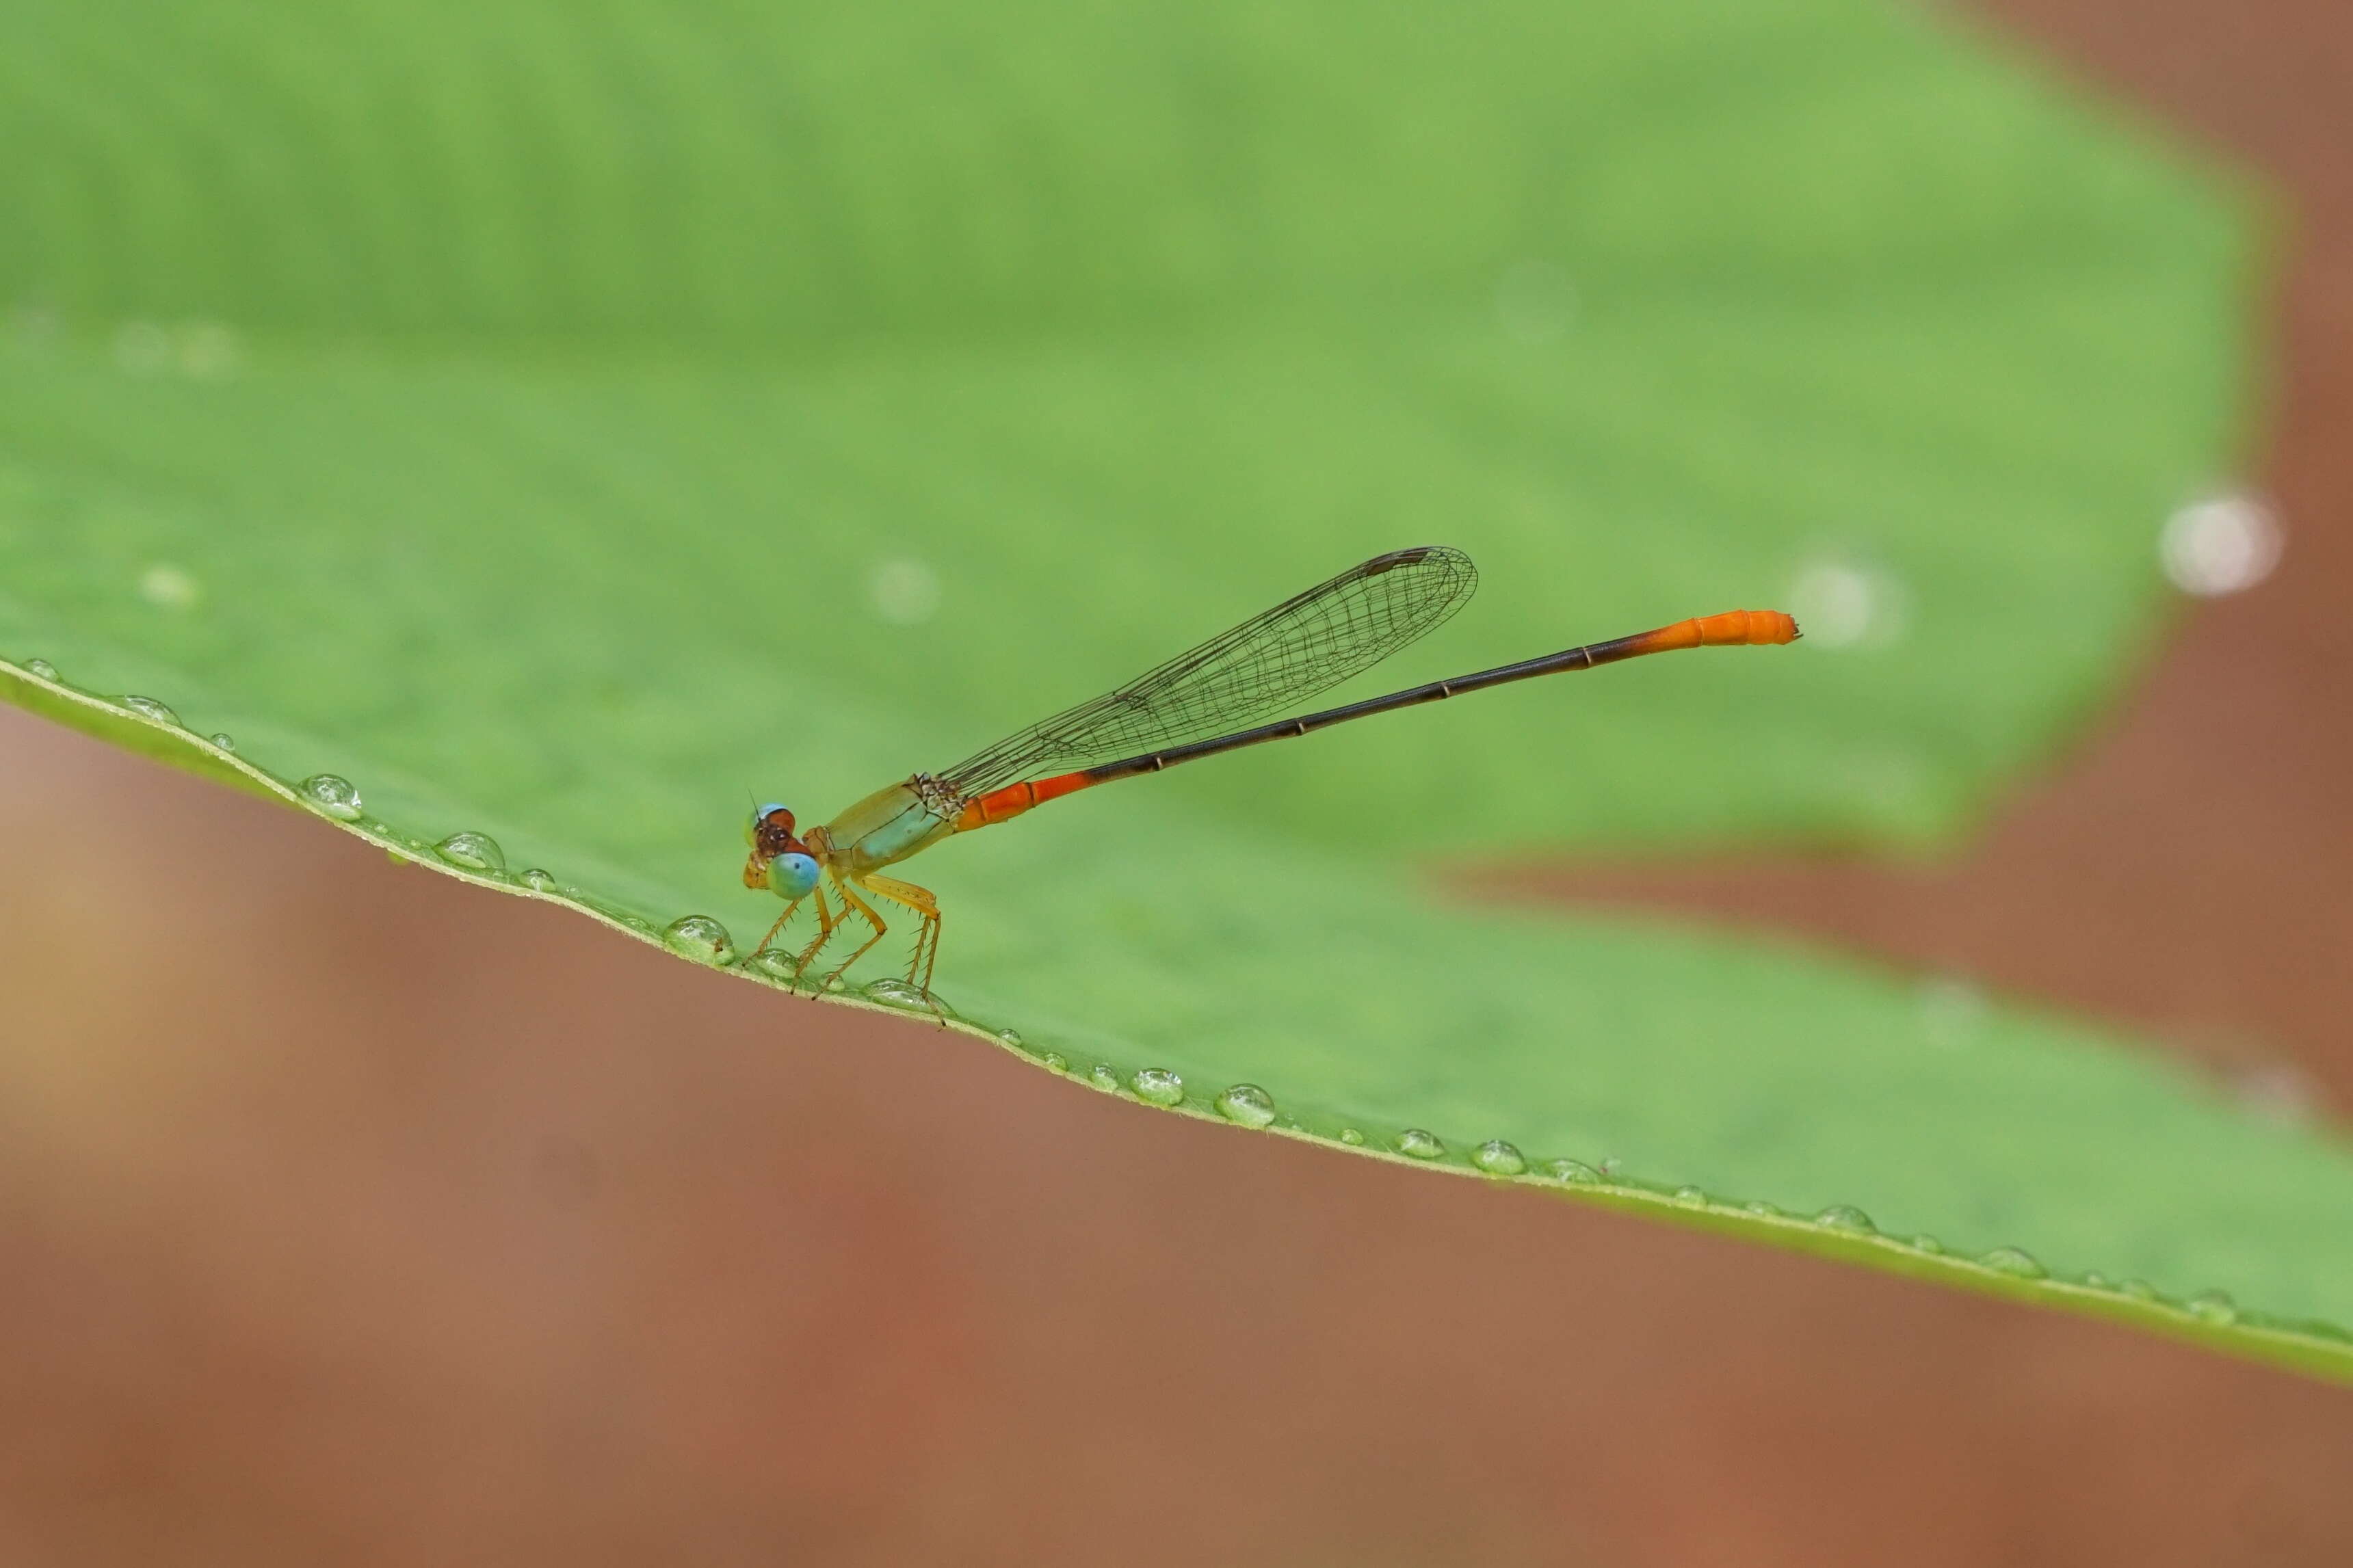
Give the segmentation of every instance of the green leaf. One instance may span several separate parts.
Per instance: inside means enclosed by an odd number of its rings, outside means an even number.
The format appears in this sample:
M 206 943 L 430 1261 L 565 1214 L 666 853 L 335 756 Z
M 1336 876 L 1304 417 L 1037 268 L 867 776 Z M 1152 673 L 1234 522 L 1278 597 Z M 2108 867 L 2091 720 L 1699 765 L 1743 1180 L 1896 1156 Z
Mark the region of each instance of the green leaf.
M 1402 683 L 1829 584 L 1866 605 L 1853 647 L 1709 653 L 1525 686 L 1083 796 L 912 864 L 948 910 L 940 989 L 975 1032 L 1130 1098 L 2127 1321 L 2343 1376 L 2353 1318 L 2352 1165 L 2322 1140 L 2252 1121 L 2181 1077 L 2065 1021 L 1951 1006 L 1854 965 L 1672 929 L 1482 910 L 1451 880 L 1470 858 L 1531 847 L 1656 847 L 1768 838 L 1919 847 L 1947 838 L 2123 678 L 2162 615 L 2149 556 L 2156 519 L 2227 468 L 2240 377 L 2244 228 L 2206 185 L 1936 22 L 1877 5 L 1048 8 L 783 12 L 734 5 L 79 6 L 37 0 L 0 18 L 0 289 L 19 301 L 0 377 L 0 692 L 58 719 L 290 801 L 454 877 L 570 904 L 705 963 L 742 957 L 778 907 L 740 887 L 740 825 L 752 798 L 786 798 L 813 821 L 881 784 L 944 763 L 1375 551 L 1428 540 L 1468 548 L 1489 574 L 1473 610 L 1398 662 Z

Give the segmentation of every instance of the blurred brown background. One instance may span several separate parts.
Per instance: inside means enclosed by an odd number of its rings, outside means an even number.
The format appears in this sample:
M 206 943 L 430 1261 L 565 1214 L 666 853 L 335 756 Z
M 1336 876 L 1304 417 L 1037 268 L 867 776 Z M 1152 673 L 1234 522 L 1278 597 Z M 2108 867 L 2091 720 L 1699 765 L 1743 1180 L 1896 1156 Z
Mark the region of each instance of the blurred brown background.
M 2353 1556 L 2353 1394 L 2106 1328 L 1135 1110 L 911 1023 L 849 1016 L 717 980 L 561 914 L 402 869 L 324 827 L 0 710 L 0 1563 L 501 1563 L 1808 1564 L 2345 1563 Z M 2000 24 L 2279 181 L 2299 214 L 2276 300 L 2276 412 L 2256 476 L 2292 531 L 2287 563 L 2263 588 L 2197 608 L 2147 686 L 1960 863 L 1936 871 L 1794 865 L 1498 873 L 1514 896 L 1602 898 L 1732 911 L 2117 1019 L 2232 1070 L 2287 1068 L 2327 1115 L 2353 1107 L 2353 1042 L 2340 1024 L 2353 930 L 2353 14 L 2338 0 L 2001 0 Z

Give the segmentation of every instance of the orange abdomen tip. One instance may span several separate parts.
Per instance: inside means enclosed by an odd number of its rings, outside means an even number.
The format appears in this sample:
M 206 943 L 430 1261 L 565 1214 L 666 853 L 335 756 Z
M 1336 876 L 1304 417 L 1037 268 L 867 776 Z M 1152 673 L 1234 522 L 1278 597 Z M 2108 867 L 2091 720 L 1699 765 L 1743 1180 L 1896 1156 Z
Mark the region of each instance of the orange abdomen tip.
M 1775 645 L 1789 643 L 1800 635 L 1793 618 L 1782 612 L 1741 610 L 1683 621 L 1627 639 L 1626 646 L 1630 656 L 1709 646 Z
M 1786 613 L 1767 610 L 1739 610 L 1697 619 L 1701 646 L 1746 645 L 1785 645 L 1796 639 L 1801 635 L 1795 620 Z
M 1004 821 L 1058 797 L 1089 786 L 1096 782 L 1082 772 L 1008 785 L 969 800 L 956 821 L 955 831 L 966 831 Z

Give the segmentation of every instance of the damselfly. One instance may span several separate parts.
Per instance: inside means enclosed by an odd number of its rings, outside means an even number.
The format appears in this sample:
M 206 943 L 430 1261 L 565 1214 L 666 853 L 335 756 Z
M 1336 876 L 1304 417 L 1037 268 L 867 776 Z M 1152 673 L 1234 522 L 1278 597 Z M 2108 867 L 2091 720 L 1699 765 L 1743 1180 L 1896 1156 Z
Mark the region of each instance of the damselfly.
M 1705 646 L 1788 644 L 1800 634 L 1792 617 L 1778 611 L 1736 611 L 1694 619 L 1313 713 L 1236 729 L 1319 694 L 1368 668 L 1452 616 L 1474 592 L 1477 574 L 1467 554 L 1443 546 L 1419 546 L 1377 556 L 1286 601 L 1105 694 L 1031 726 L 937 773 L 917 773 L 860 800 L 828 824 L 797 835 L 795 814 L 778 803 L 757 806 L 747 826 L 746 887 L 773 890 L 787 906 L 760 946 L 767 951 L 805 900 L 813 900 L 818 931 L 796 959 L 801 974 L 853 920 L 867 928 L 867 938 L 825 975 L 828 984 L 882 939 L 888 927 L 870 899 L 902 905 L 921 920 L 907 979 L 928 1001 L 942 922 L 932 891 L 879 873 L 951 835 L 999 823 L 1075 791 L 1250 745 L 1304 735 L 1333 724 L 1542 675 L 1582 670 L 1650 654 Z

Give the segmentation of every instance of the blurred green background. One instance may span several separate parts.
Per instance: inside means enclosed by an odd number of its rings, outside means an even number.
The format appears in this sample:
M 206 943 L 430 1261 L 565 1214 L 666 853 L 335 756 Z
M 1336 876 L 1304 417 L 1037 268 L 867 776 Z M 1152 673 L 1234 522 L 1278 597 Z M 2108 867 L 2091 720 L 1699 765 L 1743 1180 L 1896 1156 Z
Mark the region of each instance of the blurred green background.
M 1124 1087 L 1142 1068 L 1178 1071 L 1195 1112 L 1245 1080 L 1316 1137 L 1433 1131 L 1458 1171 L 1484 1138 L 1708 1194 L 1732 1226 L 1742 1201 L 1851 1205 L 1964 1255 L 2021 1246 L 2054 1270 L 2238 1297 L 2171 1326 L 2230 1338 L 2239 1310 L 2353 1321 L 2342 1152 L 2089 1023 L 1967 1000 L 1845 958 L 1657 922 L 1484 909 L 1491 868 L 1539 857 L 1947 847 L 2139 669 L 2168 615 L 2158 530 L 2237 468 L 2253 424 L 2253 207 L 2158 138 L 1951 18 L 1872 4 L 1353 12 L 1326 5 L 864 14 L 508 4 L 434 9 L 19 5 L 1 22 L 0 299 L 0 656 L 49 660 L 89 693 L 148 695 L 285 781 L 330 771 L 359 784 L 371 837 L 417 853 L 461 828 L 649 931 L 687 913 L 718 916 L 747 946 L 774 909 L 735 883 L 745 797 L 788 799 L 807 819 L 1084 696 L 1366 554 L 1426 540 L 1469 549 L 1487 573 L 1472 609 L 1353 696 L 1744 603 L 1794 608 L 1817 634 L 1789 653 L 1708 654 L 1505 691 L 1089 796 L 910 866 L 949 911 L 940 991 L 967 1015 Z M 789 1044 L 808 1005 L 754 995 Z

